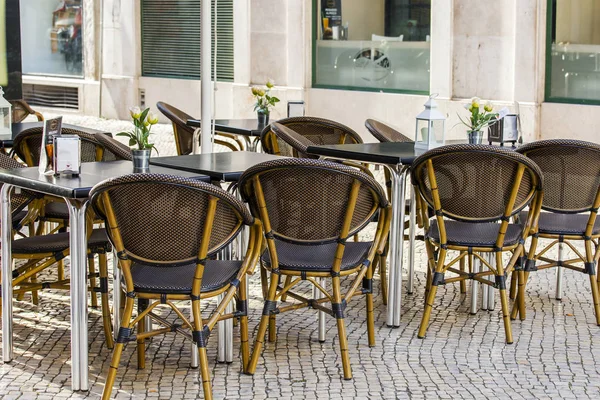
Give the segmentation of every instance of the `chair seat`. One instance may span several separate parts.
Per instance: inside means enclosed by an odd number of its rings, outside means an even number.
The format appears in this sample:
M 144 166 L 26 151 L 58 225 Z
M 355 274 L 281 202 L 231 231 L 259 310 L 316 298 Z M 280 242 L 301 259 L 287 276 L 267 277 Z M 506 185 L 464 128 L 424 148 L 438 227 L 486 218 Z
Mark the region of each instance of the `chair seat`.
M 44 209 L 44 217 L 41 217 L 41 219 L 52 219 L 69 220 L 69 213 L 68 208 L 66 203 L 61 201 L 53 201 L 45 204 Z
M 315 272 L 327 272 L 331 270 L 337 245 L 337 242 L 319 245 L 303 245 L 293 244 L 275 239 L 279 264 L 279 268 L 285 270 Z M 341 271 L 349 270 L 359 265 L 366 260 L 372 244 L 371 242 L 353 242 L 349 240 L 346 245 L 342 260 Z M 267 266 L 271 266 L 270 256 L 268 250 L 261 256 L 262 260 Z
M 451 245 L 475 247 L 493 247 L 496 242 L 500 225 L 499 223 L 472 223 L 457 221 L 445 220 L 444 223 L 446 229 L 447 243 Z M 516 244 L 522 236 L 522 226 L 515 224 L 509 224 L 504 242 L 504 246 L 510 246 Z M 427 234 L 430 238 L 439 243 L 440 239 L 437 221 L 434 219 Z
M 154 266 L 136 263 L 133 263 L 131 270 L 132 277 L 134 284 L 134 290 L 141 293 L 182 294 L 190 295 L 192 290 L 192 285 L 194 276 L 196 269 L 196 264 L 173 267 Z M 242 261 L 232 260 L 208 260 L 205 265 L 201 288 L 201 292 L 208 292 L 220 289 L 224 287 L 232 281 L 237 275 L 242 266 Z
M 562 235 L 584 235 L 589 219 L 589 215 L 585 214 L 563 214 L 548 212 L 541 212 L 539 219 L 539 233 Z M 600 218 L 596 218 L 592 234 L 596 235 L 600 234 Z M 528 212 L 525 211 L 520 213 L 519 218 L 523 221 L 527 220 Z
M 39 236 L 35 236 L 12 241 L 12 252 L 16 254 L 28 254 L 53 253 L 63 251 L 69 247 L 69 232 Z M 112 248 L 106 234 L 105 229 L 95 229 L 88 240 L 88 249 L 93 252 L 106 251 L 110 251 Z

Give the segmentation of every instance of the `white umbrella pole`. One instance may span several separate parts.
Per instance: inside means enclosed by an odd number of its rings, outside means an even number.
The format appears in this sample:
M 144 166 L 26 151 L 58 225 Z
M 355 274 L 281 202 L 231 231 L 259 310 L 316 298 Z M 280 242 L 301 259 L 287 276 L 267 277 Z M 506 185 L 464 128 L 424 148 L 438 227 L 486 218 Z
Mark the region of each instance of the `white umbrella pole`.
M 201 150 L 202 153 L 211 153 L 213 150 L 211 126 L 212 112 L 211 69 L 211 0 L 201 0 L 201 119 L 202 123 Z

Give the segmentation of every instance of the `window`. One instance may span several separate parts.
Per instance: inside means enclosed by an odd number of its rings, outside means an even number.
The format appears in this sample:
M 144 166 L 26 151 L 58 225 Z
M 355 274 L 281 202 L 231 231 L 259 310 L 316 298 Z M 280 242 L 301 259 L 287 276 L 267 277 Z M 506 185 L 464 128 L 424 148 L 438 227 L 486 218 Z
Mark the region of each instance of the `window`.
M 313 7 L 313 87 L 386 91 L 425 94 L 429 94 L 430 70 L 430 20 L 431 0 L 314 0 Z
M 201 4 L 199 0 L 141 0 L 142 26 L 142 76 L 190 79 L 200 79 L 200 17 L 200 8 Z M 234 76 L 233 49 L 233 0 L 218 0 L 216 25 L 217 29 L 217 81 L 233 81 Z M 215 16 L 213 10 L 212 21 L 212 31 L 215 26 Z M 212 46 L 213 58 L 215 42 L 213 37 Z M 214 10 L 214 0 L 210 9 Z
M 546 101 L 559 102 L 600 104 L 600 2 L 583 0 L 548 0 L 547 55 L 546 82 Z
M 22 68 L 23 73 L 30 74 L 74 76 L 83 77 L 83 54 L 82 19 L 83 13 L 82 0 L 21 0 L 20 4 Z

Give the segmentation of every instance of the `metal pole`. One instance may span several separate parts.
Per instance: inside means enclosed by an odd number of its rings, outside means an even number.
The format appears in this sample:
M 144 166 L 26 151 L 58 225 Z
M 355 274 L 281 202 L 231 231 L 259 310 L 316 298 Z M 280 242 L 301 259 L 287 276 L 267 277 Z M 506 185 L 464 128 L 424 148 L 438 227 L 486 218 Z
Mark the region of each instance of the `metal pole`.
M 2 287 L 1 293 L 2 299 L 2 358 L 5 363 L 12 361 L 13 355 L 13 335 L 12 326 L 13 318 L 12 299 L 13 295 L 12 278 L 12 254 L 11 250 L 12 234 L 12 224 L 10 194 L 12 187 L 8 184 L 4 184 L 1 190 L 1 239 L 2 243 L 1 248 L 1 259 L 2 271 L 1 275 Z
M 211 81 L 211 0 L 201 0 L 201 116 L 203 133 L 201 136 L 201 153 L 212 153 L 213 149 L 211 137 L 212 104 L 211 103 L 212 98 Z

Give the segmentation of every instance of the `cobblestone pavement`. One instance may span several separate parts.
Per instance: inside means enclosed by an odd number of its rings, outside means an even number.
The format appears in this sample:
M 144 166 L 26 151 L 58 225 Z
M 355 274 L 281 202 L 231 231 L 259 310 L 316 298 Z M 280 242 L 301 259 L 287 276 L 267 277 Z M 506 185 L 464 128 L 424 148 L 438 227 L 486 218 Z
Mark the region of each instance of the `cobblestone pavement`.
M 347 308 L 347 327 L 350 356 L 354 380 L 343 381 L 335 321 L 327 319 L 327 339 L 325 343 L 318 342 L 316 318 L 314 310 L 301 310 L 279 316 L 277 321 L 278 339 L 276 343 L 267 343 L 254 376 L 241 375 L 239 347 L 235 347 L 233 364 L 216 363 L 216 333 L 212 335 L 209 345 L 209 359 L 215 399 L 262 398 L 290 399 L 295 398 L 387 398 L 501 398 L 520 399 L 543 398 L 600 399 L 600 328 L 595 323 L 588 278 L 582 274 L 566 271 L 563 301 L 554 300 L 555 275 L 553 269 L 532 274 L 527 291 L 527 321 L 513 321 L 514 344 L 506 345 L 498 300 L 494 311 L 480 311 L 475 315 L 469 315 L 470 291 L 465 295 L 460 294 L 458 284 L 443 286 L 438 292 L 427 337 L 422 341 L 415 336 L 422 313 L 425 256 L 422 242 L 418 243 L 416 259 L 417 273 L 414 294 L 408 295 L 404 289 L 401 327 L 394 330 L 385 326 L 385 308 L 379 295 L 378 275 L 375 284 L 375 307 L 376 347 L 367 346 L 365 302 L 360 298 L 353 300 Z M 70 389 L 70 359 L 69 305 L 67 292 L 49 290 L 41 293 L 39 306 L 32 306 L 28 298 L 15 302 L 14 361 L 0 366 L 0 399 L 99 398 L 103 388 L 111 354 L 104 344 L 100 310 L 89 309 L 90 392 L 73 394 Z M 190 345 L 179 336 L 171 334 L 153 338 L 147 345 L 146 370 L 137 370 L 135 344 L 126 345 L 112 395 L 119 399 L 174 399 L 203 397 L 198 370 L 189 368 Z M 262 308 L 259 279 L 257 274 L 251 278 L 250 309 L 250 339 L 254 339 Z M 234 345 L 239 346 L 239 332 L 235 328 Z
M 354 299 L 347 309 L 347 329 L 354 380 L 343 381 L 334 319 L 327 319 L 327 339 L 325 343 L 318 342 L 316 318 L 314 310 L 303 310 L 278 316 L 278 339 L 276 343 L 267 343 L 254 376 L 241 375 L 238 330 L 234 332 L 235 347 L 233 364 L 216 363 L 216 334 L 212 335 L 209 345 L 209 357 L 215 399 L 256 398 L 485 398 L 600 398 L 600 328 L 595 323 L 587 276 L 577 273 L 565 273 L 565 290 L 562 302 L 554 299 L 554 272 L 546 270 L 533 275 L 527 293 L 528 318 L 525 322 L 513 321 L 515 344 L 506 345 L 498 301 L 494 311 L 480 311 L 475 315 L 469 315 L 470 294 L 461 295 L 457 284 L 440 287 L 427 337 L 423 341 L 415 337 L 422 311 L 424 274 L 419 267 L 414 295 L 403 294 L 401 328 L 391 329 L 385 326 L 385 310 L 376 284 L 375 309 L 376 347 L 370 349 L 367 344 L 364 299 Z M 100 310 L 90 309 L 90 392 L 73 394 L 70 390 L 70 349 L 68 298 L 66 292 L 47 291 L 40 294 L 40 306 L 33 306 L 27 299 L 15 302 L 15 360 L 0 367 L 0 397 L 4 399 L 98 398 L 102 392 L 111 353 L 104 345 Z M 146 370 L 137 370 L 135 344 L 126 346 L 113 393 L 118 398 L 149 398 L 172 399 L 203 397 L 198 370 L 189 368 L 190 345 L 179 336 L 171 334 L 153 338 L 147 348 Z M 259 279 L 256 274 L 251 280 L 250 323 L 251 340 L 255 335 L 262 308 Z M 418 243 L 417 266 L 424 265 L 423 245 Z

